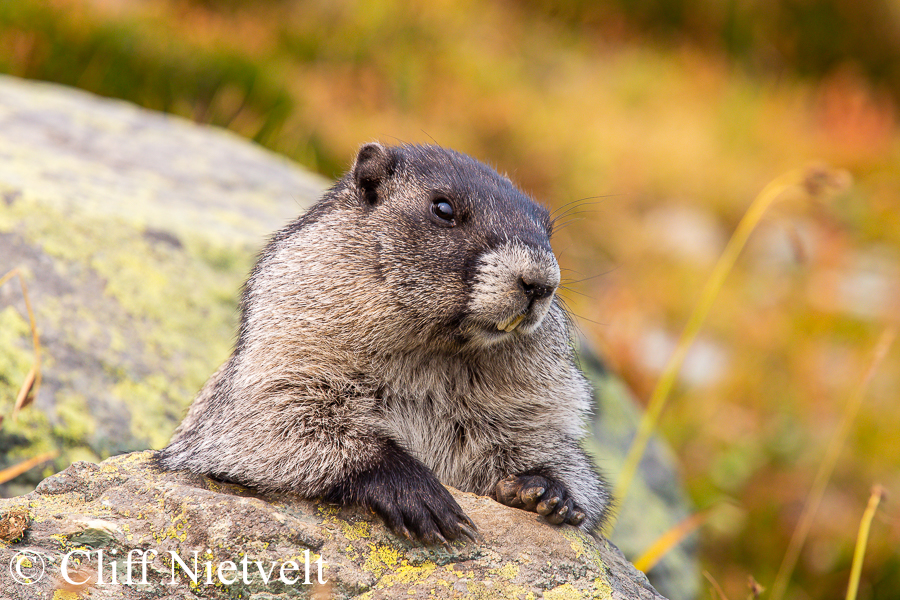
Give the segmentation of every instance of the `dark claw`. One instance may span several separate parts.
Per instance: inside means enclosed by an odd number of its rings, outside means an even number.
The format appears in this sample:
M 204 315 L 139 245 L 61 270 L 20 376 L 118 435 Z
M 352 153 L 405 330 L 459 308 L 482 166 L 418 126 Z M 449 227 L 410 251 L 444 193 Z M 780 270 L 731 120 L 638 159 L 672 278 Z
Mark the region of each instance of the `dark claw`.
M 413 540 L 413 536 L 409 531 L 404 525 L 401 524 L 392 528 L 395 534 L 399 535 L 399 536 L 411 541 Z
M 429 535 L 428 545 L 432 545 L 441 544 L 445 549 L 449 549 L 450 545 L 446 538 L 438 531 L 434 531 Z
M 584 512 L 578 511 L 577 510 L 568 518 L 568 523 L 576 527 L 580 525 L 584 520 L 586 516 Z
M 558 510 L 551 514 L 546 517 L 549 522 L 555 525 L 558 525 L 563 523 L 568 512 L 568 504 L 563 504 Z
M 461 534 L 468 538 L 471 542 L 477 543 L 477 535 L 478 537 L 477 531 L 461 523 L 459 527 L 460 528 Z
M 556 513 L 561 523 L 565 522 L 566 518 L 571 511 L 571 501 L 561 507 Z

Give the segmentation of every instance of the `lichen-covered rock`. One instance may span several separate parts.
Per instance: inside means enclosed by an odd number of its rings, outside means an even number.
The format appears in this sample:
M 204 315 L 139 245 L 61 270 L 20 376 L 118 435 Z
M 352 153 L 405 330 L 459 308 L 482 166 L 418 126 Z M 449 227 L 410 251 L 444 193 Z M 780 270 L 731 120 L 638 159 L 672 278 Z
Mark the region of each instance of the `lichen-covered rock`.
M 321 195 L 328 182 L 232 134 L 63 87 L 0 76 L 0 275 L 16 267 L 25 273 L 44 349 L 43 384 L 34 404 L 14 422 L 7 419 L 0 431 L 1 467 L 49 450 L 60 450 L 57 470 L 78 459 L 95 461 L 117 453 L 164 445 L 194 394 L 229 353 L 233 337 L 237 292 L 263 241 Z M 9 415 L 18 388 L 31 364 L 31 339 L 21 292 L 15 279 L 0 288 L 0 414 Z M 21 479 L 17 494 L 32 488 L 41 476 Z
M 0 426 L 0 469 L 51 449 L 61 452 L 54 464 L 27 473 L 2 489 L 8 495 L 27 493 L 45 476 L 78 460 L 97 461 L 117 453 L 164 446 L 199 387 L 228 355 L 234 337 L 238 291 L 265 237 L 293 218 L 320 195 L 329 182 L 232 134 L 64 87 L 0 76 L 0 275 L 15 267 L 25 273 L 43 347 L 43 384 L 34 404 Z M 688 513 L 672 458 L 661 444 L 653 443 L 642 465 L 612 539 L 634 558 Z M 598 456 L 601 469 L 613 476 L 634 434 L 637 411 L 626 390 L 587 353 L 583 365 L 598 390 L 599 412 L 589 447 Z M 32 362 L 31 337 L 21 292 L 15 280 L 0 287 L 0 414 L 9 417 L 18 389 Z M 697 595 L 697 567 L 691 551 L 681 548 L 670 553 L 650 575 L 662 591 L 675 600 L 687 600 Z
M 13 515 L 29 523 L 17 538 L 0 542 L 0 565 L 9 575 L 0 577 L 0 597 L 19 600 L 76 598 L 76 592 L 94 599 L 205 598 L 249 598 L 258 600 L 293 597 L 390 599 L 461 598 L 510 598 L 650 600 L 662 598 L 610 543 L 586 535 L 571 527 L 553 528 L 535 514 L 503 506 L 488 498 L 454 491 L 454 497 L 480 528 L 478 542 L 455 542 L 447 547 L 419 547 L 397 538 L 372 514 L 356 508 L 318 504 L 287 495 L 260 496 L 245 488 L 185 473 L 160 472 L 152 451 L 114 457 L 98 465 L 81 461 L 40 483 L 34 492 L 22 497 L 0 501 L 0 519 Z

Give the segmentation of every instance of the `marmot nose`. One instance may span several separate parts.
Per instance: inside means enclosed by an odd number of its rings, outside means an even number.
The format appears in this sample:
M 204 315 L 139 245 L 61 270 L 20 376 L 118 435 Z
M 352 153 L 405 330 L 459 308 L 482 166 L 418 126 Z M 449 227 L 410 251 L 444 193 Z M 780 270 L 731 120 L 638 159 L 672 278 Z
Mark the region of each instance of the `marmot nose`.
M 553 294 L 555 287 L 541 282 L 532 282 L 523 277 L 519 277 L 519 285 L 529 300 L 533 302 L 547 297 Z

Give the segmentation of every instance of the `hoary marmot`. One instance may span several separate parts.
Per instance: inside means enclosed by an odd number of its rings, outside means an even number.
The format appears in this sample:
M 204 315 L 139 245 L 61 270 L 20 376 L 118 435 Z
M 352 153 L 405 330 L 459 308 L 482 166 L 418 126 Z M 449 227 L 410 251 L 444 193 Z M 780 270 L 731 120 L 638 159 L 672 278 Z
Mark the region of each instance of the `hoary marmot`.
M 547 210 L 522 193 L 507 178 L 468 156 L 435 146 L 387 147 L 373 143 L 362 146 L 350 171 L 307 212 L 273 236 L 261 254 L 242 292 L 240 330 L 233 354 L 202 389 L 159 461 L 168 469 L 185 469 L 265 490 L 289 491 L 338 503 L 356 503 L 376 511 L 396 533 L 430 544 L 472 535 L 474 526 L 442 484 L 495 498 L 505 504 L 537 512 L 554 524 L 568 523 L 592 531 L 602 522 L 611 501 L 608 488 L 581 447 L 582 423 L 592 404 L 592 388 L 575 363 L 570 319 L 555 294 L 561 275 L 550 245 L 553 222 Z

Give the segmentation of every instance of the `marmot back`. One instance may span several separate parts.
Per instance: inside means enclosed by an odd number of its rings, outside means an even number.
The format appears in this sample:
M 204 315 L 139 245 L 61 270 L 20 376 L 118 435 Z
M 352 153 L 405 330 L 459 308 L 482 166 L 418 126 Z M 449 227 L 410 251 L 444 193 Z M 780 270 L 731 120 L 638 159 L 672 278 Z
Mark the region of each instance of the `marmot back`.
M 386 147 L 372 143 L 362 147 L 350 172 L 304 215 L 274 235 L 257 262 L 242 293 L 240 334 L 232 356 L 205 385 L 159 460 L 165 468 L 190 470 L 266 490 L 293 491 L 306 497 L 367 506 L 378 512 L 395 532 L 430 543 L 472 534 L 474 526 L 440 483 L 495 498 L 505 504 L 539 512 L 555 525 L 565 522 L 591 530 L 601 523 L 609 505 L 608 489 L 581 448 L 582 422 L 593 400 L 590 386 L 574 362 L 569 318 L 555 295 L 561 276 L 549 242 L 552 226 L 548 212 L 487 166 L 467 156 L 435 146 Z

